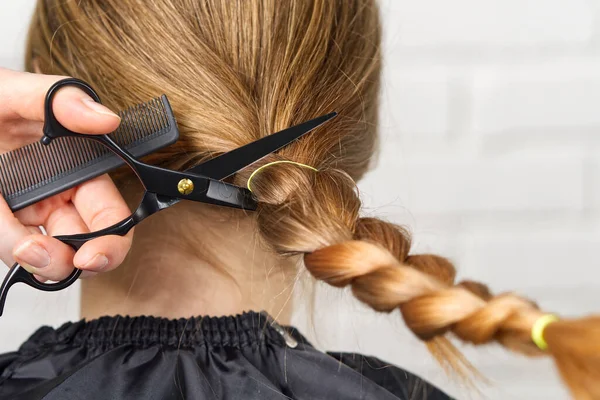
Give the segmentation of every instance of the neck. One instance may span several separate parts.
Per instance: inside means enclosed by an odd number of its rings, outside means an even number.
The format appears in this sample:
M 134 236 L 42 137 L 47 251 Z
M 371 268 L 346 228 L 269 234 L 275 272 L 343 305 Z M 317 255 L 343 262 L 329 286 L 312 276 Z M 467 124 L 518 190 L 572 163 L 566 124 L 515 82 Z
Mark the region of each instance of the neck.
M 264 310 L 283 323 L 289 323 L 292 303 L 291 294 L 296 274 L 295 260 L 278 257 L 257 240 L 254 219 L 238 210 L 232 210 L 191 203 L 181 203 L 176 206 L 153 216 L 136 227 L 132 248 L 124 263 L 114 270 L 83 281 L 81 307 L 82 318 L 91 319 L 106 315 L 128 315 L 132 316 L 149 315 L 170 318 L 185 318 L 202 315 L 218 316 L 235 314 L 252 310 L 257 311 Z

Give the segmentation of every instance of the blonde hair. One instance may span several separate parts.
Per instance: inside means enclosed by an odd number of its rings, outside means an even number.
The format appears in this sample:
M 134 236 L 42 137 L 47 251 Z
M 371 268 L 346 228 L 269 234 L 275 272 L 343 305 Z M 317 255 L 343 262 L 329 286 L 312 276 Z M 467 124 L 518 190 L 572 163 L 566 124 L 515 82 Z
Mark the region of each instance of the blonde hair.
M 33 71 L 33 59 L 44 73 L 76 76 L 89 82 L 109 107 L 118 110 L 166 92 L 176 113 L 182 137 L 177 144 L 153 156 L 149 162 L 183 169 L 276 131 L 335 110 L 340 116 L 315 132 L 234 176 L 233 182 L 244 187 L 251 173 L 262 165 L 278 160 L 288 160 L 316 167 L 318 172 L 292 163 L 282 163 L 265 168 L 252 179 L 252 189 L 261 206 L 254 215 L 261 237 L 278 254 L 303 256 L 304 264 L 313 276 L 336 287 L 350 286 L 355 296 L 379 312 L 400 311 L 408 327 L 423 340 L 442 363 L 466 373 L 470 366 L 444 336 L 449 332 L 469 343 L 483 344 L 495 341 L 512 350 L 530 355 L 551 355 L 576 398 L 600 398 L 600 319 L 562 320 L 549 324 L 543 333 L 548 349 L 543 353 L 530 337 L 533 325 L 545 314 L 533 303 L 512 293 L 492 296 L 485 286 L 471 281 L 455 283 L 455 268 L 446 258 L 430 254 L 410 255 L 410 235 L 404 228 L 373 218 L 360 218 L 361 203 L 354 183 L 366 172 L 376 147 L 378 99 L 381 63 L 379 15 L 375 0 L 202 0 L 155 1 L 131 0 L 40 0 L 31 25 L 26 64 Z

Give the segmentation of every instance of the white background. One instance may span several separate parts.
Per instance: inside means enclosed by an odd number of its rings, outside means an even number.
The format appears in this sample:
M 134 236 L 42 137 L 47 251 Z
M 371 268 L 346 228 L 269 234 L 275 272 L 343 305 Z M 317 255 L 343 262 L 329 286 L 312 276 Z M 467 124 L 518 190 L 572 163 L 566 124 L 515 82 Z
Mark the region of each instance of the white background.
M 600 0 L 387 0 L 382 3 L 385 33 L 385 70 L 381 124 L 382 150 L 377 167 L 360 185 L 368 213 L 409 225 L 415 234 L 417 251 L 433 251 L 450 257 L 458 265 L 460 276 L 487 282 L 496 292 L 515 290 L 534 299 L 546 309 L 566 315 L 582 315 L 596 311 L 600 278 L 600 146 Z M 406 331 L 398 314 L 375 315 L 358 305 L 344 292 L 320 289 L 313 326 L 301 309 L 294 320 L 320 348 L 370 353 L 421 374 L 460 398 L 529 399 L 559 399 L 568 398 L 548 360 L 529 360 L 493 346 L 464 349 L 467 355 L 492 383 L 478 393 L 461 386 L 445 376 L 420 343 Z M 0 352 L 14 349 L 40 324 L 58 325 L 67 319 L 77 319 L 78 289 L 51 294 L 15 287 L 5 316 L 0 319 Z M 24 36 L 33 0 L 0 0 L 0 66 L 22 69 Z

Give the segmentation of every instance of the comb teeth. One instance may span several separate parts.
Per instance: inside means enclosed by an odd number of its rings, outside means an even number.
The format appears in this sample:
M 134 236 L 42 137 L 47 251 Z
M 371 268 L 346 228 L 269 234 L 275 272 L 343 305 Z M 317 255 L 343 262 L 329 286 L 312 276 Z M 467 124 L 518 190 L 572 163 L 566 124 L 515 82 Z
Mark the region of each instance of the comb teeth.
M 109 164 L 109 170 L 124 164 L 121 159 L 97 142 L 78 137 L 59 137 L 47 146 L 40 142 L 36 142 L 5 154 L 0 155 L 0 192 L 14 211 L 28 205 L 106 172 Z M 109 135 L 121 146 L 125 148 L 137 158 L 174 142 L 178 136 L 176 124 L 166 96 L 134 106 L 120 112 L 121 122 L 119 128 Z M 40 196 L 40 192 L 48 192 L 47 195 Z M 162 138 L 156 143 L 151 142 L 157 138 Z M 30 193 L 38 191 L 35 195 Z M 42 189 L 48 186 L 47 190 Z

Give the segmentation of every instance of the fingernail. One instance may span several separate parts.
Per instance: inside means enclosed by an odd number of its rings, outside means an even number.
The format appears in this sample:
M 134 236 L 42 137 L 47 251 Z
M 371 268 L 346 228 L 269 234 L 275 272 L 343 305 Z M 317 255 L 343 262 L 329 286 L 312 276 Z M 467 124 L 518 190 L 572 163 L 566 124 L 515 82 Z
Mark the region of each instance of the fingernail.
M 115 113 L 105 106 L 99 103 L 88 97 L 84 97 L 82 100 L 83 104 L 85 104 L 88 108 L 97 113 L 104 115 L 106 115 L 120 119 L 120 117 Z
M 13 254 L 19 263 L 23 263 L 34 268 L 38 269 L 46 267 L 50 264 L 50 256 L 48 252 L 41 246 L 35 242 L 31 240 L 29 240 L 16 249 Z
M 97 272 L 102 270 L 107 266 L 109 261 L 107 257 L 103 254 L 98 253 L 100 254 L 97 254 L 86 263 L 82 266 L 78 268 L 86 270 L 96 271 Z

